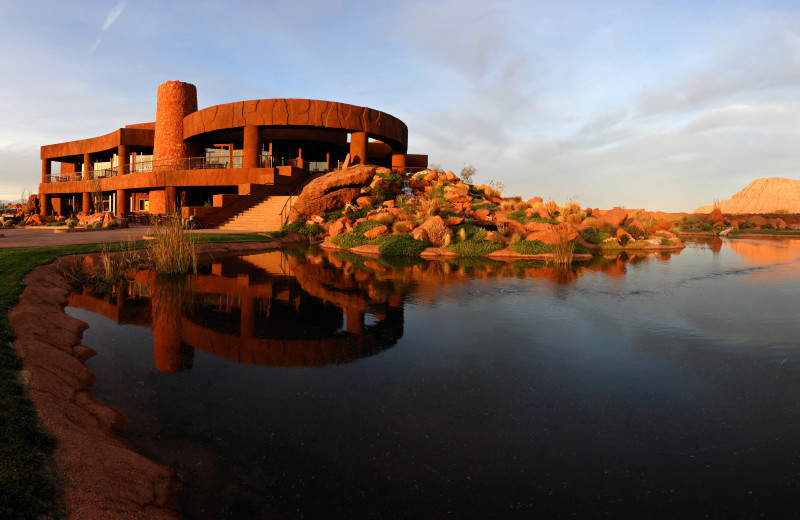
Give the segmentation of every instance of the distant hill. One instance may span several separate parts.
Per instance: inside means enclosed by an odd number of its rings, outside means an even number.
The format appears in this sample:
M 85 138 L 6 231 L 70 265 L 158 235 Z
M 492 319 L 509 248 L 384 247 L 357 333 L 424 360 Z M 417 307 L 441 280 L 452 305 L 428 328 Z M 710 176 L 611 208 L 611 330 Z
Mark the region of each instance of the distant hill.
M 727 214 L 759 214 L 783 212 L 800 213 L 800 180 L 774 177 L 757 179 L 727 200 L 720 201 L 717 205 L 721 212 Z M 697 208 L 693 213 L 710 213 L 714 208 L 714 204 Z

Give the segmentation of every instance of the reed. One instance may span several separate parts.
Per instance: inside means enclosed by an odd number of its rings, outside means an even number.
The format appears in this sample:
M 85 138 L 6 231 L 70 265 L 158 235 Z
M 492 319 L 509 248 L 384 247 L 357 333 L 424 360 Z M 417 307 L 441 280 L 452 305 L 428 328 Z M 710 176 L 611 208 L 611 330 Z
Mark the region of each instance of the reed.
M 178 215 L 168 217 L 162 224 L 154 220 L 153 227 L 153 233 L 154 239 L 149 242 L 149 256 L 153 269 L 159 274 L 185 274 L 191 271 L 196 272 L 197 264 L 197 235 L 190 230 L 184 230 L 181 220 Z
M 575 246 L 574 242 L 570 240 L 570 226 L 567 224 L 563 224 L 555 227 L 556 235 L 556 240 L 553 246 L 553 262 L 558 265 L 564 265 L 571 264 Z

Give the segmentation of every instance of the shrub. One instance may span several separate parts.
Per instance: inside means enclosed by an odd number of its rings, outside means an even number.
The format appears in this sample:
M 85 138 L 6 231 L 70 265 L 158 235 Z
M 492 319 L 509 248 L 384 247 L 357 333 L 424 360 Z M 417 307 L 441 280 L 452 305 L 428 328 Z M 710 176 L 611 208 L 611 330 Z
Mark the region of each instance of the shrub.
M 552 199 L 550 199 L 544 203 L 544 206 L 547 211 L 552 215 L 557 215 L 559 211 L 558 212 L 559 209 L 558 204 Z
M 57 227 L 64 226 L 66 225 L 66 221 L 55 221 L 45 224 L 45 226 L 50 227 Z
M 386 235 L 381 238 L 379 248 L 380 253 L 388 255 L 419 255 L 424 249 L 428 247 L 428 244 L 422 241 L 414 239 L 411 235 L 405 234 L 399 235 Z
M 662 238 L 661 241 L 661 245 L 668 246 L 672 246 L 676 244 L 672 241 L 666 238 Z
M 160 224 L 154 220 L 153 229 L 154 239 L 148 242 L 150 260 L 156 272 L 160 274 L 185 274 L 191 270 L 196 272 L 197 262 L 197 234 L 190 232 L 184 232 L 180 217 L 168 217 L 164 223 Z
M 628 235 L 622 235 L 620 238 L 620 243 L 623 247 L 624 246 L 628 243 L 630 239 L 629 239 Z
M 515 251 L 521 254 L 526 254 L 533 255 L 538 254 L 553 253 L 553 246 L 545 244 L 538 240 L 521 240 L 521 241 L 511 244 L 510 248 Z
M 392 226 L 395 220 L 394 216 L 391 213 L 386 212 L 376 215 L 375 221 L 379 222 L 381 225 Z
M 375 220 L 366 220 L 356 224 L 353 228 L 353 232 L 357 234 L 362 235 L 366 232 L 372 229 L 381 225 L 381 223 Z
M 525 212 L 520 210 L 518 210 L 507 214 L 506 218 L 517 221 L 522 224 L 525 224 L 531 222 L 545 223 L 552 224 L 556 224 L 556 220 L 548 219 L 544 218 L 538 215 L 527 216 Z
M 469 165 L 462 168 L 459 176 L 462 181 L 466 184 L 472 184 L 474 177 L 477 172 L 477 170 L 473 165 Z
M 514 232 L 511 236 L 511 244 L 513 244 L 519 242 L 523 239 L 523 235 L 522 234 L 518 232 Z
M 473 211 L 484 209 L 491 211 L 500 211 L 500 206 L 496 204 L 487 202 L 484 202 L 476 204 L 470 206 L 470 209 Z
M 475 225 L 470 222 L 465 221 L 465 222 L 452 228 L 458 238 L 461 242 L 473 240 L 477 241 L 484 239 L 487 233 L 486 229 Z
M 554 263 L 559 264 L 571 264 L 575 246 L 574 242 L 569 239 L 571 229 L 567 226 L 558 226 L 556 229 L 557 240 L 553 246 Z
M 393 233 L 400 234 L 409 233 L 412 229 L 412 223 L 405 221 L 395 221 L 393 225 L 392 224 L 392 229 Z
M 353 231 L 353 232 L 342 233 L 332 238 L 330 242 L 344 249 L 349 249 L 363 245 L 372 244 L 378 244 L 377 239 L 373 239 L 365 237 L 364 236 Z
M 592 253 L 587 247 L 582 244 L 576 242 L 575 244 L 574 242 L 574 253 L 579 254 L 590 254 Z
M 532 207 L 528 202 L 516 202 L 514 209 L 519 211 L 523 211 Z
M 504 200 L 500 203 L 500 207 L 502 211 L 513 211 L 515 208 L 516 202 L 512 200 Z
M 453 232 L 448 228 L 446 224 L 437 218 L 431 221 L 426 227 L 430 243 L 438 247 L 443 247 L 449 244 Z
M 494 242 L 484 240 L 469 240 L 450 244 L 447 248 L 452 251 L 463 257 L 468 257 L 483 256 L 492 252 L 503 248 L 503 246 Z
M 593 244 L 600 244 L 606 239 L 612 236 L 611 234 L 606 232 L 597 230 L 593 228 L 580 232 L 581 237 L 587 242 Z

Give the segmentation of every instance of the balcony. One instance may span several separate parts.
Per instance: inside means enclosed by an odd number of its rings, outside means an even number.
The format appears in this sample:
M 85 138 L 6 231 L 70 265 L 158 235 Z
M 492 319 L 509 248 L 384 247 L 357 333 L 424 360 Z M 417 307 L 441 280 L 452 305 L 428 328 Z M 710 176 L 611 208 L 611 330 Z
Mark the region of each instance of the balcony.
M 162 172 L 178 170 L 193 170 L 216 169 L 243 168 L 243 156 L 210 156 L 181 159 L 171 159 L 155 161 L 144 161 L 126 165 L 122 169 L 122 175 L 143 172 Z M 118 176 L 120 172 L 118 166 L 109 168 L 99 169 L 82 172 L 46 175 L 45 182 L 50 183 L 101 179 Z M 281 166 L 289 166 L 300 167 L 302 160 L 283 156 L 261 155 L 258 162 L 259 168 L 273 168 Z

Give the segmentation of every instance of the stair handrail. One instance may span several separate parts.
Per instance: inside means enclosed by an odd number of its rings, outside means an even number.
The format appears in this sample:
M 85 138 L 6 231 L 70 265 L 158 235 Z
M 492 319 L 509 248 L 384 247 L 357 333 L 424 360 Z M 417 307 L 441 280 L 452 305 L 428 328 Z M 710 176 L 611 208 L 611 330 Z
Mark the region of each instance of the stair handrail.
M 304 187 L 309 183 L 320 175 L 316 175 L 309 173 L 287 199 L 280 213 L 281 226 L 285 226 L 287 224 L 290 214 L 291 209 L 293 206 L 293 199 L 298 197 Z M 323 174 L 329 172 L 324 172 Z

